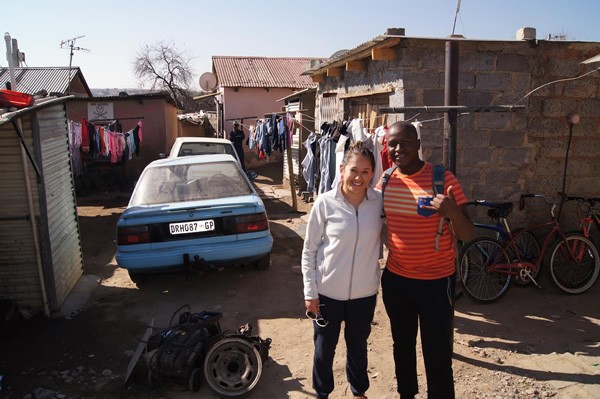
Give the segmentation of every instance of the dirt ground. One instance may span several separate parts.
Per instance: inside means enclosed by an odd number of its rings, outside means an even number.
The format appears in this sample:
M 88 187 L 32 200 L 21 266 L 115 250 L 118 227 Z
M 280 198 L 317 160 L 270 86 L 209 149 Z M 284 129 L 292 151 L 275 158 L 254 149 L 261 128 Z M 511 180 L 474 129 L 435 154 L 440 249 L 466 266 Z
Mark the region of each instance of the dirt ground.
M 260 381 L 248 398 L 315 398 L 311 385 L 312 323 L 304 317 L 300 260 L 305 225 L 310 205 L 299 200 L 299 211 L 292 210 L 290 192 L 282 185 L 281 164 L 258 168 L 257 188 L 263 192 L 275 241 L 270 270 L 258 271 L 250 267 L 229 268 L 190 278 L 178 274 L 161 276 L 138 287 L 115 262 L 115 224 L 128 199 L 124 194 L 103 194 L 79 199 L 79 216 L 85 267 L 84 281 L 93 288 L 83 306 L 66 315 L 3 323 L 0 333 L 0 398 L 217 398 L 205 383 L 196 394 L 178 383 L 165 383 L 155 387 L 148 384 L 143 364 L 137 367 L 127 384 L 123 385 L 129 360 L 151 319 L 158 328 L 166 328 L 173 313 L 182 305 L 189 304 L 192 311 L 211 310 L 223 313 L 222 328 L 233 330 L 247 322 L 254 326 L 254 333 L 273 341 Z M 600 283 L 580 296 L 562 295 L 543 274 L 541 289 L 513 287 L 505 297 L 495 304 L 480 305 L 463 296 L 456 302 L 454 371 L 457 398 L 600 398 Z M 371 387 L 367 393 L 371 399 L 396 398 L 389 324 L 380 297 L 368 346 Z M 352 398 L 344 373 L 344 344 L 341 336 L 335 363 L 336 387 L 331 398 Z M 419 398 L 426 398 L 425 376 L 422 361 L 419 355 Z

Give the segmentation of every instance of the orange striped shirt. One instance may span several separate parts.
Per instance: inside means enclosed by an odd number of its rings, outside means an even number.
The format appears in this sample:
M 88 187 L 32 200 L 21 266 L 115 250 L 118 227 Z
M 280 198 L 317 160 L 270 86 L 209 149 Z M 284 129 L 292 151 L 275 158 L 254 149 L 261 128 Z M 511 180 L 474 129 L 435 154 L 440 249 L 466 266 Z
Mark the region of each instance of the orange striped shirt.
M 387 242 L 389 250 L 386 267 L 392 272 L 405 277 L 424 280 L 443 278 L 453 274 L 455 269 L 455 241 L 449 229 L 449 221 L 444 222 L 443 234 L 440 240 L 439 251 L 435 251 L 435 243 L 440 217 L 437 213 L 427 217 L 417 214 L 417 202 L 419 196 L 433 196 L 433 166 L 427 162 L 419 171 L 412 175 L 403 175 L 399 169 L 394 170 L 387 183 L 384 194 L 384 207 L 387 220 Z M 459 207 L 467 202 L 465 195 L 457 179 L 450 171 L 445 171 L 444 194 L 447 194 L 447 188 L 452 184 L 452 191 Z

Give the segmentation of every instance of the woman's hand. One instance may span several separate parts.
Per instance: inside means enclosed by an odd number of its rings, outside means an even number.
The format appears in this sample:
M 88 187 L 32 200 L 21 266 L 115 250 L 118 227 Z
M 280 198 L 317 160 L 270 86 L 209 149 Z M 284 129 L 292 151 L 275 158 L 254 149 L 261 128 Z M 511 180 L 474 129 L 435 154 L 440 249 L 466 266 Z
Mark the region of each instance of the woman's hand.
M 305 300 L 305 307 L 307 311 L 313 312 L 317 314 L 320 313 L 320 303 L 319 299 L 308 299 L 310 300 Z

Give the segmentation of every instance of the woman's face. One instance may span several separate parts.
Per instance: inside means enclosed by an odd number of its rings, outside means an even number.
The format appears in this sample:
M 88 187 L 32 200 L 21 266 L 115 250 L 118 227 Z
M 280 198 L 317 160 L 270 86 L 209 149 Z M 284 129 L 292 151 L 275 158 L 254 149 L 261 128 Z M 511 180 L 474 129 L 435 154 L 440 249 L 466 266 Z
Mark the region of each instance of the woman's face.
M 341 166 L 342 182 L 342 190 L 346 193 L 364 193 L 368 188 L 374 173 L 372 165 L 368 157 L 358 154 L 354 154 L 347 159 L 347 164 Z

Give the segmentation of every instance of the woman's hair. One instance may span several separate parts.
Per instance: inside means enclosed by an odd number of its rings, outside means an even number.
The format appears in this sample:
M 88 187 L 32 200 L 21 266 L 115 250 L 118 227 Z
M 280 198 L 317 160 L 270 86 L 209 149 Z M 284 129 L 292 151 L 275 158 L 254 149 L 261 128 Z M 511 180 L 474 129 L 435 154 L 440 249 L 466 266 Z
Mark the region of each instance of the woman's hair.
M 366 157 L 370 162 L 374 171 L 375 169 L 375 159 L 373 154 L 370 149 L 367 148 L 365 144 L 361 141 L 357 141 L 351 145 L 346 151 L 343 158 L 342 165 L 347 165 L 349 159 L 353 156 L 358 155 Z

